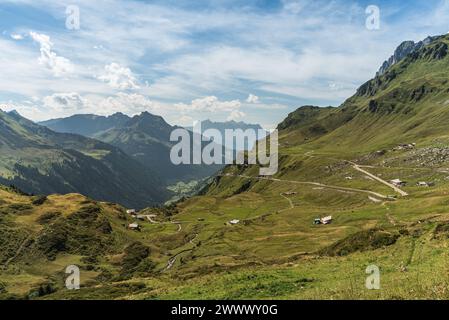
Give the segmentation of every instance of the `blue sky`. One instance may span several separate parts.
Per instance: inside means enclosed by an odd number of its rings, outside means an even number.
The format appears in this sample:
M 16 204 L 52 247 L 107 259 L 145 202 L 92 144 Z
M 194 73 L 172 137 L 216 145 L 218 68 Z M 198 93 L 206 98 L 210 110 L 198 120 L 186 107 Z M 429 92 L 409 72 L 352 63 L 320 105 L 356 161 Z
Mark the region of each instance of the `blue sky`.
M 291 111 L 302 105 L 337 106 L 354 93 L 358 86 L 373 77 L 380 65 L 403 40 L 420 40 L 429 35 L 446 34 L 449 30 L 449 0 L 413 1 L 284 0 L 272 1 L 265 0 L 155 1 L 62 1 L 0 0 L 0 108 L 7 110 L 16 109 L 28 118 L 41 120 L 79 113 L 111 114 L 120 111 L 131 115 L 146 111 L 161 115 L 173 124 L 191 125 L 192 121 L 209 118 L 216 121 L 235 120 L 262 124 L 266 128 L 273 127 Z M 380 10 L 380 30 L 369 30 L 366 26 L 366 7 L 376 5 Z M 80 14 L 80 28 L 72 31 L 66 27 L 67 5 L 78 6 Z

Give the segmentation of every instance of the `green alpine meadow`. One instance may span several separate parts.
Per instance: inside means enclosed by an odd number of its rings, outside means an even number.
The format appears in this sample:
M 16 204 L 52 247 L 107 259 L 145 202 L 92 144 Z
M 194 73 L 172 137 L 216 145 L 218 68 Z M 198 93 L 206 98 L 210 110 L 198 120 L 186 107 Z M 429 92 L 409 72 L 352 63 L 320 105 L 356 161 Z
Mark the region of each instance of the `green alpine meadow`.
M 425 6 L 412 1 L 402 7 L 395 1 L 365 8 L 361 1 L 274 1 L 269 4 L 262 1 L 186 4 L 113 0 L 109 6 L 80 1 L 79 9 L 65 12 L 65 6 L 42 1 L 46 6 L 0 4 L 1 26 L 5 31 L 0 39 L 0 85 L 0 300 L 261 300 L 448 300 L 449 296 L 449 34 L 444 34 L 449 8 L 441 1 L 431 1 Z M 206 317 L 208 310 L 199 307 L 188 308 L 177 301 L 173 310 L 178 316 L 192 313 Z M 276 168 L 273 175 L 263 173 L 268 164 L 252 160 L 260 149 Z M 205 147 L 216 160 L 213 164 L 194 157 Z M 112 36 L 105 31 L 111 10 L 117 13 Z M 412 21 L 418 12 L 427 20 L 412 28 Z M 182 133 L 190 144 L 179 153 Z M 47 12 L 48 21 L 37 17 L 39 12 Z M 194 131 L 200 120 L 203 131 Z M 82 20 L 77 30 L 77 13 Z M 34 57 L 28 67 L 27 56 Z M 173 157 L 183 158 L 181 165 Z

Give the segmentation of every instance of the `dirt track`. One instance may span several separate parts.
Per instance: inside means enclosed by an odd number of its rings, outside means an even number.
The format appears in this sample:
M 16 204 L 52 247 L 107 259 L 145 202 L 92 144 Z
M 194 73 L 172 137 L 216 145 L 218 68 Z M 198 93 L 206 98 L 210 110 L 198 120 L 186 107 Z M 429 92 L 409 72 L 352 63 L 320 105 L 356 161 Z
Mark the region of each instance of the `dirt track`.
M 357 164 L 353 164 L 353 168 L 358 171 L 365 174 L 366 175 L 387 186 L 391 188 L 396 192 L 403 196 L 408 196 L 408 193 L 407 193 L 394 185 L 390 183 L 363 169 L 358 165 Z
M 225 176 L 232 176 L 244 178 L 248 179 L 265 180 L 295 184 L 312 185 L 324 188 L 344 191 L 348 191 L 362 193 L 370 194 L 383 199 L 387 199 L 388 197 L 379 193 L 367 190 L 336 186 L 328 185 L 316 182 L 285 180 L 275 178 L 265 177 L 254 177 L 242 175 L 229 175 L 223 175 Z

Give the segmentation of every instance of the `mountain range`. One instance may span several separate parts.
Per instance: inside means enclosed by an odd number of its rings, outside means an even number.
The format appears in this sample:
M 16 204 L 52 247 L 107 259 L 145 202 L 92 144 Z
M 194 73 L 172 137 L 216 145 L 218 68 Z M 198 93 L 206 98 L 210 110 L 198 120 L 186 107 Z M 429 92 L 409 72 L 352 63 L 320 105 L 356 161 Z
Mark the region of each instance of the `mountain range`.
M 13 185 L 29 193 L 42 194 L 78 192 L 99 200 L 121 203 L 126 206 L 141 207 L 158 204 L 168 199 L 171 194 L 162 186 L 164 185 L 156 173 L 126 154 L 121 150 L 108 144 L 76 134 L 57 133 L 43 126 L 38 125 L 24 118 L 14 111 L 9 113 L 0 111 L 0 182 L 6 185 Z
M 153 115 L 147 112 L 132 117 L 119 113 L 107 117 L 92 115 L 75 115 L 67 118 L 51 120 L 37 124 L 24 118 L 17 111 L 5 112 L 1 111 L 0 144 L 0 184 L 13 185 L 31 194 L 47 194 L 58 193 L 62 194 L 74 192 L 81 193 L 98 200 L 116 202 L 129 207 L 141 208 L 163 203 L 175 194 L 166 188 L 171 184 L 202 180 L 212 175 L 223 167 L 222 165 L 173 165 L 170 159 L 170 149 L 176 143 L 170 141 L 170 133 L 179 127 L 169 125 L 162 117 Z M 232 127 L 245 127 L 244 123 L 234 123 Z M 221 128 L 225 128 L 227 124 L 222 124 Z
M 161 178 L 168 183 L 186 182 L 203 179 L 213 174 L 223 167 L 219 165 L 173 165 L 170 160 L 170 151 L 175 142 L 170 141 L 170 133 L 181 127 L 169 125 L 162 117 L 151 114 L 146 111 L 138 115 L 131 117 L 118 113 L 107 117 L 92 115 L 75 115 L 67 118 L 57 119 L 41 122 L 40 124 L 58 132 L 73 133 L 87 136 L 104 142 L 119 148 L 142 164 L 158 173 Z M 224 129 L 263 129 L 258 125 L 249 125 L 242 122 L 213 122 L 208 120 L 201 123 L 203 132 L 208 129 L 216 129 L 224 134 Z M 252 147 L 255 141 L 247 141 L 246 145 Z

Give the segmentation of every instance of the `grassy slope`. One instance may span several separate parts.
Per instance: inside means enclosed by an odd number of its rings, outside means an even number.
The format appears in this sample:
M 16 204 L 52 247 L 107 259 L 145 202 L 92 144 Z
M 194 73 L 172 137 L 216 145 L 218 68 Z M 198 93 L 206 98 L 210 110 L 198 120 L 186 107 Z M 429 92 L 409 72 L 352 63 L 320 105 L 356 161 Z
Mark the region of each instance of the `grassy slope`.
M 80 265 L 83 285 L 94 286 L 104 283 L 121 282 L 131 278 L 135 275 L 152 276 L 165 262 L 165 254 L 167 247 L 180 245 L 183 241 L 182 237 L 173 237 L 171 233 L 176 230 L 175 226 L 167 231 L 160 227 L 142 221 L 142 232 L 128 230 L 127 225 L 137 221 L 125 213 L 125 209 L 118 205 L 97 202 L 77 194 L 55 195 L 44 198 L 27 196 L 9 188 L 0 187 L 0 244 L 2 248 L 0 255 L 1 272 L 0 291 L 0 298 L 38 298 L 37 292 L 43 288 L 52 288 L 48 292 L 44 290 L 40 295 L 44 295 L 64 287 L 64 270 L 68 265 Z M 155 244 L 154 237 L 155 233 L 160 237 L 171 237 L 173 243 Z M 140 256 L 141 252 L 148 250 L 144 256 Z

